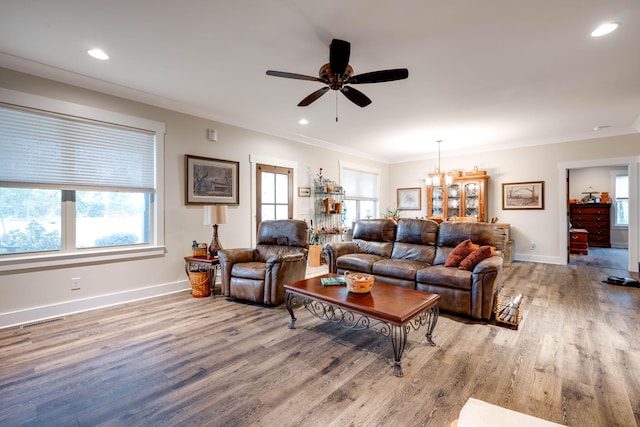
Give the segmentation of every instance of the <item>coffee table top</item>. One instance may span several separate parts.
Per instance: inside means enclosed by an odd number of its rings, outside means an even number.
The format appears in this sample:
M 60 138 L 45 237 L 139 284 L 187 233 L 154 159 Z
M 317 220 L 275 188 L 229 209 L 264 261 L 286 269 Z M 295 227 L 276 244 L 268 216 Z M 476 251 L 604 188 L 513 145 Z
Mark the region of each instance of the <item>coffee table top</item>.
M 287 284 L 284 288 L 296 294 L 337 306 L 397 325 L 404 325 L 417 315 L 437 304 L 440 295 L 404 288 L 375 280 L 371 292 L 361 294 L 349 292 L 345 285 L 322 286 L 321 277 L 338 277 L 338 274 L 326 274 Z

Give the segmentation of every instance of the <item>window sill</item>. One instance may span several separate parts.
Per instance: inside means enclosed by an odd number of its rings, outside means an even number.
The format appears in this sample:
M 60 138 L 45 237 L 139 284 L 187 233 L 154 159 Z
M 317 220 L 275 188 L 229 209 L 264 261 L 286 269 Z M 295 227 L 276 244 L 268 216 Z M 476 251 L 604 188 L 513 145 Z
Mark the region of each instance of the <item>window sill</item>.
M 0 272 L 6 272 L 26 270 L 54 268 L 84 264 L 119 261 L 120 260 L 129 260 L 139 258 L 155 257 L 164 256 L 166 251 L 164 246 L 141 247 L 130 248 L 112 248 L 105 250 L 86 250 L 70 253 L 41 253 L 18 256 L 14 256 L 0 257 Z

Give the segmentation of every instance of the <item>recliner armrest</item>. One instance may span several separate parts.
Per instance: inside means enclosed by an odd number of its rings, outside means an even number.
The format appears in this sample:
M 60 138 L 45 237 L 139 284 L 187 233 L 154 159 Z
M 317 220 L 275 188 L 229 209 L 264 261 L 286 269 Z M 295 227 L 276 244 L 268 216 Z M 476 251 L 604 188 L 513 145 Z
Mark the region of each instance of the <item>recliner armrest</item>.
M 305 253 L 301 252 L 291 252 L 289 253 L 283 253 L 273 256 L 266 260 L 266 264 L 272 264 L 276 263 L 289 262 L 305 259 Z
M 218 255 L 221 273 L 221 291 L 223 296 L 230 296 L 230 284 L 231 272 L 234 264 L 238 263 L 253 262 L 256 256 L 256 251 L 252 248 L 235 248 L 233 249 L 226 249 L 218 251 Z

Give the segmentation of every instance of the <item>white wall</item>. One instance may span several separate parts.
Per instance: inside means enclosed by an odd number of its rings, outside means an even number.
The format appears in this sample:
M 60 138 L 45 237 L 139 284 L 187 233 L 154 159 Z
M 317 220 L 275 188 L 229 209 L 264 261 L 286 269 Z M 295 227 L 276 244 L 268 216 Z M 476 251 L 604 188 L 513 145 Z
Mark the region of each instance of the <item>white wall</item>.
M 209 242 L 212 234 L 211 226 L 203 225 L 203 209 L 198 206 L 185 206 L 184 201 L 184 155 L 188 154 L 236 161 L 240 162 L 240 205 L 229 209 L 228 224 L 219 225 L 219 236 L 223 246 L 227 248 L 251 246 L 255 231 L 252 220 L 252 205 L 254 201 L 250 158 L 271 159 L 297 165 L 294 175 L 294 218 L 309 219 L 312 198 L 297 198 L 297 186 L 310 186 L 320 166 L 324 168 L 324 176 L 339 181 L 339 159 L 379 169 L 381 173 L 381 186 L 388 187 L 388 165 L 322 148 L 215 122 L 205 119 L 158 108 L 0 68 L 0 87 L 162 122 L 166 124 L 164 177 L 165 181 L 165 239 L 166 251 L 164 256 L 125 261 L 96 263 L 75 266 L 4 272 L 0 273 L 0 327 L 32 321 L 64 314 L 190 288 L 184 268 L 184 256 L 191 255 L 191 241 Z M 71 277 L 82 277 L 81 290 L 70 291 Z M 207 140 L 207 128 L 218 130 L 218 139 L 215 143 Z M 387 203 L 386 194 L 381 203 Z
M 619 165 L 619 159 L 631 159 L 637 172 L 640 152 L 640 134 L 627 135 L 549 145 L 543 145 L 489 152 L 482 152 L 464 155 L 452 155 L 443 148 L 441 166 L 443 170 L 471 170 L 476 165 L 490 176 L 488 183 L 488 217 L 498 217 L 500 223 L 510 223 L 514 244 L 513 253 L 516 260 L 564 264 L 567 258 L 566 239 L 566 219 L 561 221 L 567 210 L 566 183 L 558 177 L 564 173 L 565 165 L 570 171 L 577 168 Z M 424 160 L 391 165 L 389 169 L 390 183 L 389 191 L 394 193 L 396 188 L 420 186 L 423 190 L 423 211 L 402 211 L 402 217 L 426 216 L 426 190 L 424 179 L 437 165 L 437 159 Z M 501 195 L 503 182 L 544 181 L 544 210 L 502 210 Z M 638 241 L 638 183 L 636 178 L 633 210 L 635 221 L 635 240 Z M 638 249 L 632 252 L 633 260 L 634 271 L 638 270 Z M 535 249 L 530 246 L 535 242 Z

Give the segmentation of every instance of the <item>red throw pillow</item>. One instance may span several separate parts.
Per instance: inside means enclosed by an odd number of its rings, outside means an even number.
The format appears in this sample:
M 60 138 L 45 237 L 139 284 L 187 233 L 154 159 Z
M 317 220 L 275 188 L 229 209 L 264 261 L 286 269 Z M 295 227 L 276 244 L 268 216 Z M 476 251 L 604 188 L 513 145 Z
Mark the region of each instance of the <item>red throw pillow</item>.
M 481 246 L 470 254 L 459 263 L 459 269 L 462 269 L 472 271 L 477 264 L 484 259 L 488 258 L 494 255 L 495 251 L 495 247 L 484 245 L 486 246 Z
M 480 246 L 472 243 L 470 239 L 467 239 L 458 244 L 452 251 L 448 256 L 445 262 L 445 267 L 455 267 L 459 265 L 462 260 L 463 260 L 470 254 Z

